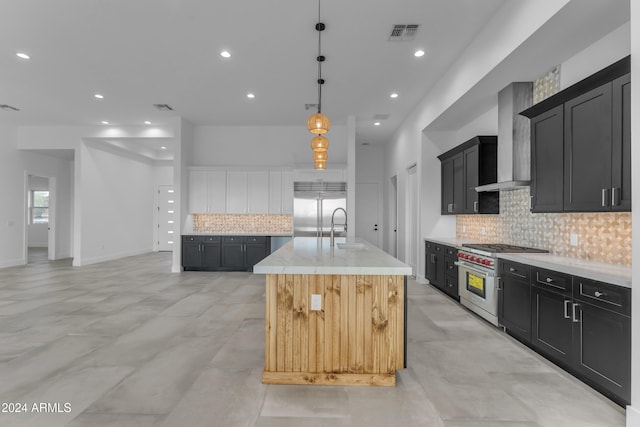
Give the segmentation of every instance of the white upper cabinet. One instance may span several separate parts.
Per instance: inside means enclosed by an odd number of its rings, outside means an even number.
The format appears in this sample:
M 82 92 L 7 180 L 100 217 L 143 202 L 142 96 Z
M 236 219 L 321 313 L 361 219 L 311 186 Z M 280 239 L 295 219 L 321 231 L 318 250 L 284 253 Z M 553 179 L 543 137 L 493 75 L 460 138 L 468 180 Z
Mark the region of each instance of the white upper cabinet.
M 279 171 L 269 171 L 269 207 L 268 212 L 271 214 L 278 214 L 282 213 L 283 186 L 282 179 L 283 173 Z
M 208 197 L 207 193 L 208 189 L 208 178 L 207 176 L 208 172 L 204 171 L 189 171 L 189 213 L 204 213 L 208 212 Z
M 227 213 L 248 213 L 247 192 L 247 171 L 227 171 L 226 201 Z
M 267 171 L 251 171 L 247 173 L 247 197 L 248 213 L 268 213 L 270 205 L 270 173 Z
M 318 171 L 310 169 L 308 170 L 296 170 L 294 173 L 294 181 L 317 181 L 338 182 L 342 182 L 346 181 L 346 171 L 342 169 L 334 169 L 320 170 Z
M 294 175 L 292 171 L 266 170 L 256 170 L 248 171 L 195 168 L 189 171 L 189 213 L 224 213 L 293 214 L 293 187 Z
M 294 198 L 293 181 L 293 172 L 289 171 L 282 171 L 282 193 L 281 214 L 293 214 L 293 202 Z
M 207 187 L 208 213 L 226 213 L 226 171 L 207 171 Z

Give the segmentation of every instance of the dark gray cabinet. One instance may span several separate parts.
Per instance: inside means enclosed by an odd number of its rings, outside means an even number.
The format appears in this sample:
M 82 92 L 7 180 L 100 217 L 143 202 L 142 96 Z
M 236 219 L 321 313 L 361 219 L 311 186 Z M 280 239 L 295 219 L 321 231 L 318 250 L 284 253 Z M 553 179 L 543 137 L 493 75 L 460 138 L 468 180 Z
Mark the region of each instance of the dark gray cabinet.
M 612 143 L 612 86 L 610 82 L 565 103 L 564 108 L 565 120 L 564 135 L 564 211 L 605 211 L 611 209 Z
M 554 361 L 622 406 L 630 402 L 631 315 L 631 290 L 623 287 L 537 268 L 531 268 L 531 279 L 532 347 L 545 356 Z
M 453 214 L 466 214 L 499 213 L 499 192 L 486 192 L 478 193 L 474 187 L 497 182 L 497 136 L 477 136 L 439 156 L 441 163 L 441 211 L 442 215 Z
M 429 283 L 447 294 L 454 299 L 459 300 L 458 283 L 458 268 L 455 264 L 457 257 L 457 248 L 448 246 L 426 240 L 425 245 L 426 262 L 425 263 L 425 276 Z
M 270 254 L 270 236 L 182 236 L 182 265 L 185 270 L 224 271 L 251 271 L 254 265 Z
M 464 207 L 464 199 L 465 195 L 463 190 L 464 182 L 464 160 L 463 153 L 459 153 L 442 161 L 441 166 L 442 192 L 441 214 L 458 214 L 463 213 Z
M 214 236 L 182 236 L 182 265 L 185 270 L 217 270 L 220 266 L 220 237 Z
M 630 58 L 627 57 L 520 113 L 531 119 L 532 181 L 531 190 L 533 212 L 582 212 L 627 211 L 631 210 L 630 103 Z
M 527 343 L 531 342 L 531 287 L 529 279 L 530 271 L 530 267 L 522 264 L 510 261 L 499 260 L 498 267 L 499 274 L 498 315 L 498 320 L 508 333 Z
M 531 211 L 536 212 L 562 212 L 564 193 L 563 189 L 564 147 L 564 107 L 560 105 L 531 119 Z

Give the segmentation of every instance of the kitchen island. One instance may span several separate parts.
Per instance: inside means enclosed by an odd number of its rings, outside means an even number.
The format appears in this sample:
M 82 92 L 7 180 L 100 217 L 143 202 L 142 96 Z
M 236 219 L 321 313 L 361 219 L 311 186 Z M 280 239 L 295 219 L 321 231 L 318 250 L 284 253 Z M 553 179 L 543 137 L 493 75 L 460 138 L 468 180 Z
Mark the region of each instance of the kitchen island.
M 406 276 L 411 274 L 411 268 L 367 242 L 359 239 L 336 239 L 336 244 L 332 247 L 328 238 L 297 237 L 254 266 L 254 274 L 266 274 L 265 361 L 262 382 L 270 384 L 370 385 L 395 386 L 396 370 L 404 369 L 406 353 Z

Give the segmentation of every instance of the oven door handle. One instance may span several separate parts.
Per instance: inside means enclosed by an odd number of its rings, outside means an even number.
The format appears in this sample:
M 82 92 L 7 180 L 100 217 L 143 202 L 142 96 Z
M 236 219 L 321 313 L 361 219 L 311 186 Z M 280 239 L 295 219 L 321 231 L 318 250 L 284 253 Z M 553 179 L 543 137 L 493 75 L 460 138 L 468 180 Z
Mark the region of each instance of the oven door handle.
M 495 273 L 492 271 L 483 270 L 476 268 L 473 267 L 468 264 L 457 261 L 453 263 L 459 267 L 466 269 L 487 277 L 494 277 Z

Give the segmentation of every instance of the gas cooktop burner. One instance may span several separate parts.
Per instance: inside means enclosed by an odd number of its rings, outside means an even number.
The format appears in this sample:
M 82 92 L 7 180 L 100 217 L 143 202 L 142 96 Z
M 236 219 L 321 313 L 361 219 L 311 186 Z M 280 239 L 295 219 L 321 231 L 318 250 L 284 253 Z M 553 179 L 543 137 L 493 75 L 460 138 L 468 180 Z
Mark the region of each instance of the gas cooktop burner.
M 527 247 L 520 246 L 507 244 L 493 243 L 488 243 L 486 244 L 463 244 L 462 246 L 467 248 L 479 250 L 494 253 L 544 253 L 548 252 L 547 250 Z

